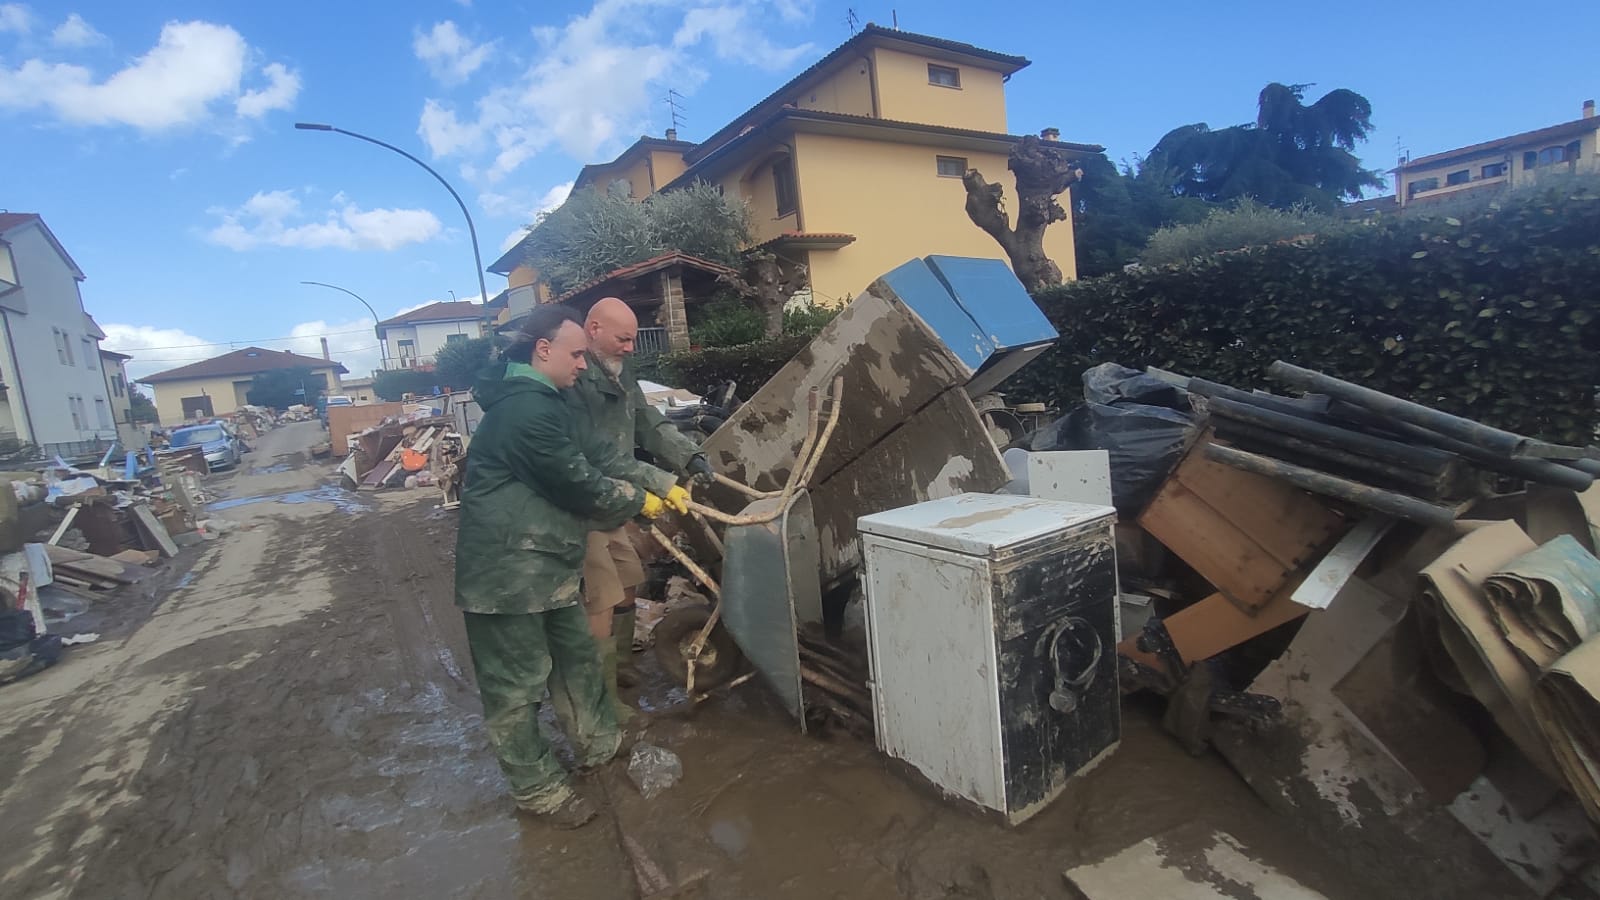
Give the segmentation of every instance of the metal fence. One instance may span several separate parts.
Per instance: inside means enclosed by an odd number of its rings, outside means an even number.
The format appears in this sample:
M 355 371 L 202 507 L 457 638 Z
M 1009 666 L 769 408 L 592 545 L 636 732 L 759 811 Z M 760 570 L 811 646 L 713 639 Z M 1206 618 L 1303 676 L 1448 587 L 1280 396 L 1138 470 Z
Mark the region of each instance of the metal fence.
M 656 356 L 668 351 L 668 343 L 666 329 L 659 327 L 650 327 L 637 329 L 635 341 L 635 354 L 641 356 Z

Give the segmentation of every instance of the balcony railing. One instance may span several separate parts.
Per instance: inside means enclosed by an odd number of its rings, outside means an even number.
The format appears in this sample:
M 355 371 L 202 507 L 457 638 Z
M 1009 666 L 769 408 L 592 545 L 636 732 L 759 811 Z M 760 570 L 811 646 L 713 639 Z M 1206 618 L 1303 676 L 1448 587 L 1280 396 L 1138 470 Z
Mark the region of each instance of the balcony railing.
M 638 328 L 636 333 L 635 344 L 635 354 L 642 356 L 655 356 L 667 352 L 668 344 L 666 329 L 659 327 Z
M 411 355 L 407 356 L 392 357 L 384 361 L 384 368 L 391 370 L 413 369 L 428 370 L 434 368 L 435 357 L 431 355 L 421 356 Z

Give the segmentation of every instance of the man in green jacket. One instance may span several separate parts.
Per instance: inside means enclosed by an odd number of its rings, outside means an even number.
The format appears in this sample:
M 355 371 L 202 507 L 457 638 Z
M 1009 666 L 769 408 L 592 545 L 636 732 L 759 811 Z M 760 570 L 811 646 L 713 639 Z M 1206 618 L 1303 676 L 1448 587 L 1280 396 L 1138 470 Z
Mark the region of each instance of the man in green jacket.
M 565 395 L 574 412 L 593 429 L 596 440 L 618 454 L 632 458 L 635 448 L 644 449 L 662 469 L 693 475 L 704 483 L 712 479 L 712 469 L 701 450 L 646 401 L 630 362 L 638 329 L 636 313 L 620 298 L 606 296 L 593 304 L 583 324 L 588 341 L 587 369 L 580 373 L 574 388 Z M 584 601 L 590 629 L 600 646 L 608 689 L 616 701 L 618 717 L 624 720 L 633 713 L 617 696 L 618 657 L 625 659 L 631 652 L 634 632 L 636 589 L 645 579 L 644 568 L 625 528 L 591 531 L 584 563 Z
M 575 419 L 560 391 L 571 387 L 587 364 L 586 339 L 575 314 L 566 307 L 537 307 L 501 361 L 486 368 L 473 392 L 484 413 L 470 444 L 456 551 L 455 599 L 462 609 L 489 737 L 519 807 L 563 827 L 578 827 L 593 817 L 596 811 L 571 785 L 538 726 L 537 711 L 548 685 L 582 767 L 604 764 L 618 752 L 621 738 L 610 698 L 604 688 L 600 659 L 579 604 L 581 566 L 590 530 L 617 527 L 637 514 L 654 518 L 669 506 L 683 511 L 688 495 L 670 474 L 610 450 Z

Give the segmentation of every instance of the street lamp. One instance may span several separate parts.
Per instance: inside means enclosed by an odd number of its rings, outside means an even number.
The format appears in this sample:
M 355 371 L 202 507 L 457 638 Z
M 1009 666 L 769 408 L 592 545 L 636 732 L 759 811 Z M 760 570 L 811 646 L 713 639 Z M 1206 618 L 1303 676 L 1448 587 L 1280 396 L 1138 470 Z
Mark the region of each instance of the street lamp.
M 481 302 L 487 302 L 488 298 L 479 248 L 475 228 L 468 209 L 455 189 L 436 171 L 414 155 L 400 148 L 377 139 L 326 124 L 301 122 L 294 125 L 296 129 L 301 130 L 335 132 L 380 146 L 401 155 L 415 163 L 424 169 L 446 188 L 457 203 L 467 223 L 474 253 L 475 267 L 480 287 Z
M 366 300 L 354 292 L 336 285 L 313 281 L 300 281 L 304 285 L 320 286 L 343 292 L 355 298 L 365 306 L 374 319 L 375 325 L 375 334 L 380 341 L 380 352 L 383 370 L 387 370 L 386 341 L 380 330 L 380 320 L 375 311 Z

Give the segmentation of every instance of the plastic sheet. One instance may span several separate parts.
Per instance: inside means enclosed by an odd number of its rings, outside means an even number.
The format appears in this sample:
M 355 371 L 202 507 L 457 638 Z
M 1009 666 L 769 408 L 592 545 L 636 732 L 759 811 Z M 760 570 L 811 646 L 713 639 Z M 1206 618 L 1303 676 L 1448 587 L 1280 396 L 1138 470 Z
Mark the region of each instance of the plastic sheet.
M 677 755 L 667 749 L 646 743 L 639 743 L 634 746 L 631 752 L 627 771 L 630 778 L 639 789 L 645 799 L 652 799 L 675 784 L 681 779 L 683 772 L 681 761 Z

